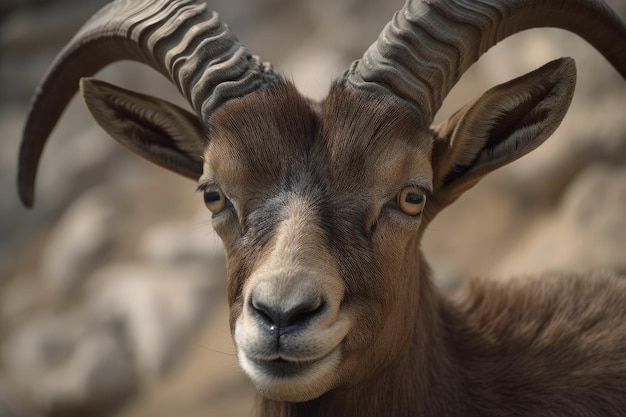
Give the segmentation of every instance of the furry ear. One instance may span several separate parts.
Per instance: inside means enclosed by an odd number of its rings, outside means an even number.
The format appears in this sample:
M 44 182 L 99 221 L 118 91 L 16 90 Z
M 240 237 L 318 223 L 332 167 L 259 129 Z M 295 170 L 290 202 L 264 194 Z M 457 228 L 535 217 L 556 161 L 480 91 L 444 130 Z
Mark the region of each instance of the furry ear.
M 434 176 L 434 189 L 433 196 L 436 201 L 430 217 L 451 203 L 488 173 L 519 158 L 537 147 L 554 132 L 564 117 L 571 102 L 575 86 L 576 68 L 572 58 L 562 58 L 551 62 L 532 72 L 491 89 L 476 100 L 466 105 L 455 114 L 434 129 L 436 136 L 433 149 L 432 163 Z
M 202 157 L 207 140 L 199 120 L 194 114 L 166 101 L 120 88 L 102 81 L 91 78 L 81 78 L 80 89 L 88 108 L 99 125 L 115 139 L 130 151 L 162 167 L 192 179 L 196 180 L 202 175 L 203 161 Z

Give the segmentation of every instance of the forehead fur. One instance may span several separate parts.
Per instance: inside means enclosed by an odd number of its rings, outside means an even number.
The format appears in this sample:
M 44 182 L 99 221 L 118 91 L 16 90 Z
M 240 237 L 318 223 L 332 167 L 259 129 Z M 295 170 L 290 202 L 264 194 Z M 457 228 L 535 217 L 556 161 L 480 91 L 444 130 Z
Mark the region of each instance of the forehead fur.
M 348 183 L 355 172 L 360 172 L 359 177 L 364 180 L 369 179 L 369 186 L 388 184 L 396 180 L 404 181 L 411 177 L 419 176 L 420 182 L 425 185 L 430 182 L 429 159 L 432 144 L 430 138 L 424 136 L 428 130 L 423 129 L 419 118 L 412 108 L 393 96 L 380 96 L 372 97 L 362 93 L 336 85 L 331 90 L 322 108 L 322 134 L 335 182 L 349 188 Z
M 323 104 L 322 119 L 324 123 L 324 135 L 328 144 L 337 160 L 344 160 L 352 158 L 358 158 L 378 153 L 386 148 L 390 142 L 400 141 L 404 145 L 411 145 L 414 141 L 416 135 L 422 128 L 420 119 L 413 109 L 401 100 L 390 95 L 384 96 L 373 96 L 335 84 Z
M 306 100 L 302 97 L 291 83 L 284 82 L 259 92 L 249 94 L 240 99 L 231 100 L 216 112 L 210 123 L 210 140 L 206 158 L 211 171 L 228 172 L 230 182 L 248 184 L 250 179 L 277 181 L 286 174 L 285 170 L 294 164 L 301 164 L 306 161 L 308 151 L 317 133 L 317 117 Z
M 370 97 L 360 92 L 334 85 L 325 101 L 316 109 L 300 95 L 292 84 L 286 82 L 226 103 L 211 119 L 211 135 L 206 155 L 205 180 L 217 180 L 226 187 L 232 186 L 231 193 L 237 193 L 236 188 L 265 190 L 304 178 L 314 179 L 340 194 L 361 189 L 377 190 L 415 182 L 428 185 L 430 181 L 429 160 L 431 141 L 425 137 L 419 119 L 411 109 L 394 97 Z

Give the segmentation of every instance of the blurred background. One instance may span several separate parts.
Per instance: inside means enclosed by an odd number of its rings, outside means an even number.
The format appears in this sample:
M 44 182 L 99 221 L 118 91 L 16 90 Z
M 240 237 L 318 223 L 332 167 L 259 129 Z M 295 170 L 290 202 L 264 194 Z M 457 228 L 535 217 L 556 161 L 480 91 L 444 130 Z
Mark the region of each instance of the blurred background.
M 19 205 L 15 185 L 17 151 L 31 93 L 53 57 L 87 18 L 105 4 L 104 0 L 0 0 L 0 417 L 63 416 L 163 417 L 168 416 L 251 416 L 254 405 L 252 390 L 237 365 L 228 330 L 222 248 L 210 225 L 210 217 L 192 183 L 151 165 L 121 149 L 92 120 L 79 99 L 74 99 L 46 147 L 39 173 L 35 209 L 28 211 Z M 424 246 L 442 290 L 451 293 L 468 277 L 482 275 L 502 277 L 556 270 L 584 271 L 603 268 L 626 273 L 626 84 L 605 60 L 580 38 L 560 30 L 542 29 L 519 34 L 497 45 L 470 70 L 445 101 L 439 121 L 490 87 L 516 77 L 560 56 L 572 56 L 577 60 L 579 80 L 572 108 L 559 130 L 543 146 L 521 160 L 494 173 L 439 216 L 426 233 Z M 331 81 L 371 44 L 403 0 L 215 0 L 210 3 L 248 48 L 291 77 L 304 94 L 317 100 L 325 96 Z M 118 63 L 102 71 L 97 77 L 122 86 L 184 104 L 173 87 L 155 72 L 138 64 Z M 609 0 L 612 7 L 626 19 L 626 0 Z

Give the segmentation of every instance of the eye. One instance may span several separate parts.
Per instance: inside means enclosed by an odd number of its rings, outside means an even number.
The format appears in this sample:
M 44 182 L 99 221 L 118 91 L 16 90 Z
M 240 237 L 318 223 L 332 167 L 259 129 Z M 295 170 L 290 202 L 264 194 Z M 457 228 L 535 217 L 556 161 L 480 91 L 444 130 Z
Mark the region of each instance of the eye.
M 206 207 L 214 214 L 218 214 L 225 208 L 226 204 L 226 198 L 222 191 L 218 188 L 219 189 L 208 189 L 204 191 L 203 196 Z
M 424 208 L 426 201 L 426 193 L 419 187 L 410 186 L 405 188 L 398 194 L 397 201 L 397 205 L 402 211 L 404 213 L 410 216 L 417 216 L 421 214 Z

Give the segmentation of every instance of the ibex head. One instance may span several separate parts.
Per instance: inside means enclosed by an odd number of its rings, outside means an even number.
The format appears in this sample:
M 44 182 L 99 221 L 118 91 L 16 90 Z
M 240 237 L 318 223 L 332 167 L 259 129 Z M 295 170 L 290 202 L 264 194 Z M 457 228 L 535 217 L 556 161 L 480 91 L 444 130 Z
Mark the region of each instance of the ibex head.
M 534 149 L 557 128 L 568 108 L 575 86 L 575 63 L 569 58 L 558 59 L 528 74 L 487 91 L 436 128 L 430 125 L 444 98 L 465 71 L 491 46 L 513 33 L 536 26 L 556 26 L 577 32 L 603 53 L 622 75 L 626 75 L 625 28 L 618 18 L 600 1 L 531 1 L 408 0 L 375 42 L 333 85 L 327 98 L 314 104 L 300 95 L 292 84 L 248 52 L 201 0 L 116 0 L 96 14 L 65 47 L 39 85 L 26 126 L 20 156 L 19 189 L 24 205 L 32 205 L 36 166 L 46 139 L 78 85 L 95 120 L 126 148 L 161 166 L 198 181 L 215 228 L 226 247 L 231 328 L 241 365 L 263 395 L 274 400 L 303 401 L 314 399 L 336 388 L 354 386 L 372 379 L 410 352 L 432 351 L 438 299 L 434 294 L 419 247 L 423 230 L 438 212 L 487 174 Z M 164 101 L 85 77 L 122 58 L 144 62 L 169 77 L 188 101 L 194 113 Z

